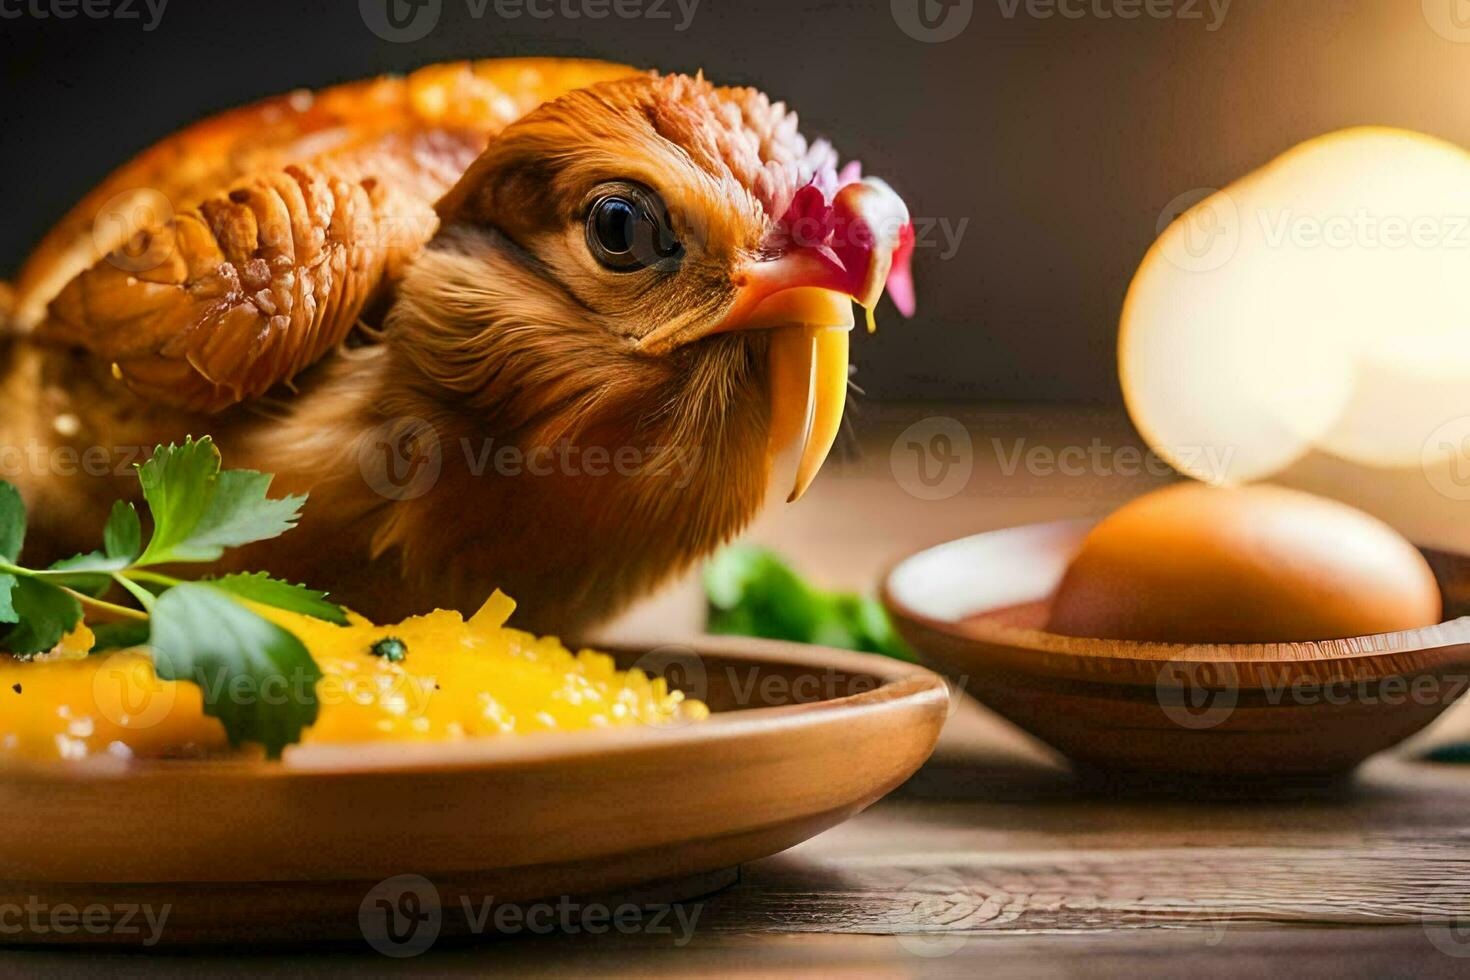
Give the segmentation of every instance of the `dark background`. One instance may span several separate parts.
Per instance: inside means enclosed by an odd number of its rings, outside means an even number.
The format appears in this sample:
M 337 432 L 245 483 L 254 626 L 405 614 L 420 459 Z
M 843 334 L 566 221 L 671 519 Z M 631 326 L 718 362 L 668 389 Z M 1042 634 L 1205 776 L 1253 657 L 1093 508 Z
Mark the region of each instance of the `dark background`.
M 131 154 L 187 121 L 256 97 L 454 58 L 524 55 L 595 56 L 669 70 L 704 69 L 714 80 L 755 84 L 799 109 L 808 135 L 823 134 L 895 185 L 933 234 L 916 256 L 921 315 L 908 325 L 886 308 L 878 336 L 857 340 L 860 385 L 880 399 L 948 398 L 1116 403 L 1113 332 L 1131 273 L 1177 197 L 1233 179 L 1299 140 L 1342 126 L 1368 122 L 1402 125 L 1470 144 L 1470 15 L 1467 0 L 1233 0 L 1220 25 L 1206 0 L 1132 0 L 1142 14 L 1130 21 L 1097 13 L 1126 9 L 1131 0 L 1061 0 L 1075 16 L 1033 17 L 1025 0 L 953 0 L 973 15 L 959 36 L 939 44 L 917 40 L 900 27 L 902 8 L 931 0 L 750 0 L 700 0 L 685 31 L 677 0 L 665 0 L 666 19 L 504 17 L 476 0 L 444 0 L 436 27 L 419 41 L 391 44 L 368 30 L 356 0 L 298 0 L 288 3 L 169 0 L 153 31 L 143 0 L 110 0 L 113 11 L 130 2 L 137 19 L 87 17 L 76 0 L 0 0 L 0 62 L 2 66 L 0 274 L 12 275 L 31 245 L 87 187 Z M 1150 17 L 1146 1 L 1187 15 Z

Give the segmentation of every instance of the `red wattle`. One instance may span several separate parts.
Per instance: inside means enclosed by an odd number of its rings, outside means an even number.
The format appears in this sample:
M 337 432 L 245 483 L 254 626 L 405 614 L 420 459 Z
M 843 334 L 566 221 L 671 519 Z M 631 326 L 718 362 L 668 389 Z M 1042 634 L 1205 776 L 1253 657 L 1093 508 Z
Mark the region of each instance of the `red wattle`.
M 901 228 L 899 243 L 893 254 L 892 267 L 886 285 L 888 294 L 901 314 L 906 318 L 912 318 L 916 312 L 916 297 L 912 274 L 911 261 L 916 242 L 914 226 L 910 223 Z

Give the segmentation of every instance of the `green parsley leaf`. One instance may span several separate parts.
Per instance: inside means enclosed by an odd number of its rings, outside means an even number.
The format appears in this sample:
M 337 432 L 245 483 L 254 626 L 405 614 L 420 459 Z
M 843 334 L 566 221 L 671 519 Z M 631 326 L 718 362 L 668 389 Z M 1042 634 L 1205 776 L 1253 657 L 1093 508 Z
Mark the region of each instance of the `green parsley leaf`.
M 212 483 L 220 468 L 220 457 L 211 440 L 206 438 L 199 441 L 186 440 L 183 446 L 158 446 L 150 459 L 138 467 L 138 478 L 155 524 L 155 530 L 143 558 L 166 554 L 198 525 L 212 490 Z
M 322 593 L 260 574 L 233 574 L 213 581 L 187 582 L 140 570 L 150 565 L 215 561 L 228 548 L 273 538 L 294 526 L 305 497 L 269 498 L 271 475 L 242 470 L 222 471 L 220 455 L 210 438 L 158 448 L 137 473 L 155 530 L 145 549 L 141 516 L 135 506 L 120 500 L 111 510 L 103 534 L 103 549 L 73 556 L 41 572 L 14 567 L 24 541 L 27 512 L 16 488 L 0 481 L 0 561 L 11 571 L 0 571 L 0 625 L 0 648 L 24 659 L 52 648 L 81 621 L 83 603 L 117 613 L 123 611 L 104 599 L 110 587 L 120 586 L 142 605 L 148 621 L 96 624 L 94 651 L 148 645 L 160 678 L 193 682 L 202 689 L 206 714 L 220 719 L 232 743 L 259 742 L 274 759 L 319 715 L 316 687 L 323 675 L 302 641 L 250 610 L 247 600 L 345 625 L 346 613 Z
M 104 546 L 107 557 L 114 559 L 122 559 L 126 565 L 138 557 L 142 546 L 142 530 L 139 516 L 131 503 L 119 500 L 115 502 L 104 529 Z
M 747 635 L 811 643 L 828 619 L 824 597 L 810 586 L 774 553 L 760 548 L 734 545 L 718 553 L 705 567 L 704 580 L 709 607 L 709 631 L 718 634 Z
M 24 503 L 16 487 L 8 482 L 0 480 L 0 559 L 10 563 L 16 562 L 22 549 L 26 527 L 26 512 Z
M 82 607 L 76 598 L 59 587 L 39 579 L 24 576 L 17 577 L 9 597 L 17 622 L 0 639 L 0 648 L 24 659 L 50 650 L 81 620 Z
M 12 591 L 17 582 L 15 576 L 5 573 L 0 573 L 0 623 L 16 623 L 18 618 L 12 603 Z
M 57 575 L 46 575 L 45 580 L 53 584 L 69 588 L 95 598 L 102 596 L 112 585 L 111 573 L 128 567 L 126 559 L 111 559 L 102 553 L 93 551 L 57 561 L 51 565 L 49 571 L 65 573 Z
M 911 662 L 916 659 L 896 631 L 878 600 L 854 594 L 827 592 L 805 582 L 778 554 L 752 546 L 732 546 L 717 554 L 705 567 L 704 582 L 707 601 L 707 631 L 716 634 L 752 636 L 817 644 L 880 654 Z
M 129 565 L 126 559 L 110 557 L 100 551 L 92 551 L 56 561 L 50 566 L 49 571 L 66 572 L 94 572 L 109 573 L 113 571 L 126 569 Z
M 273 538 L 294 527 L 306 497 L 295 496 L 273 499 L 266 495 L 273 477 L 250 470 L 220 471 L 221 458 L 211 439 L 207 437 L 197 441 L 187 439 L 183 446 L 158 447 L 151 459 L 139 467 L 139 479 L 156 527 L 152 538 L 141 556 L 133 564 L 139 567 L 172 562 L 205 562 L 217 560 L 227 548 Z
M 145 622 L 127 622 L 98 624 L 90 627 L 95 639 L 91 653 L 117 649 L 124 649 L 147 645 L 150 635 L 150 625 Z
M 202 688 L 205 714 L 221 719 L 231 743 L 255 742 L 264 746 L 269 757 L 278 758 L 285 747 L 299 741 L 302 731 L 315 722 L 318 712 L 316 685 L 322 673 L 299 639 L 238 603 L 230 594 L 206 583 L 183 583 L 160 594 L 152 609 L 150 639 L 157 675 L 163 679 L 192 681 Z
M 348 625 L 348 619 L 342 607 L 328 601 L 326 593 L 272 578 L 267 573 L 238 573 L 206 581 L 206 584 L 251 601 L 288 611 L 306 615 L 338 625 Z

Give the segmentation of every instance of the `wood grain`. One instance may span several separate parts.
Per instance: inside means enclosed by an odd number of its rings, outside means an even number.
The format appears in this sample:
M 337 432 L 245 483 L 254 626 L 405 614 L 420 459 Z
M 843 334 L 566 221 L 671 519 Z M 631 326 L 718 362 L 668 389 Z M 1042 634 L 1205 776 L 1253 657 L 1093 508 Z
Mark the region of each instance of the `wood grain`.
M 1056 754 L 982 706 L 958 702 L 931 761 L 905 786 L 860 816 L 778 856 L 744 865 L 738 886 L 699 902 L 698 928 L 683 946 L 670 935 L 560 935 L 437 946 L 417 960 L 389 961 L 357 944 L 327 954 L 236 949 L 159 957 L 10 949 L 0 952 L 0 966 L 23 973 L 287 976 L 423 973 L 437 976 L 638 977 L 1037 977 L 1238 979 L 1286 972 L 1294 979 L 1350 977 L 1464 977 L 1468 960 L 1440 947 L 1470 892 L 1470 770 L 1380 754 L 1337 785 L 1241 786 L 1208 799 L 1170 785 L 1118 788 L 1088 783 L 1069 772 Z M 1095 516 L 1162 482 L 1154 475 L 1096 477 L 1007 471 L 988 449 L 991 437 L 1005 444 L 1138 447 L 1123 421 L 1101 412 L 916 405 L 870 421 L 867 453 L 827 471 L 800 505 L 768 513 L 754 533 L 757 541 L 777 546 L 826 586 L 865 589 L 904 554 L 967 533 L 1070 516 Z M 916 499 L 892 478 L 887 450 L 910 423 L 933 414 L 954 415 L 976 434 L 975 472 L 963 492 L 939 502 Z M 702 616 L 697 580 L 691 576 L 624 620 L 616 632 L 633 643 L 696 632 Z M 1461 703 L 1422 737 L 1427 743 L 1470 730 L 1470 704 Z M 914 881 L 934 875 L 955 875 L 963 902 L 950 906 Z
M 432 878 L 445 895 L 493 895 L 503 902 L 593 894 L 725 869 L 784 849 L 854 815 L 906 780 L 930 754 L 945 718 L 948 694 L 943 680 L 925 670 L 889 659 L 799 645 L 733 638 L 713 638 L 685 652 L 684 677 L 700 672 L 699 693 L 718 709 L 711 719 L 683 726 L 432 743 L 297 746 L 278 763 L 245 760 L 143 760 L 11 767 L 0 782 L 0 910 L 36 899 L 48 905 L 143 904 L 173 908 L 167 942 L 259 939 L 284 930 L 294 940 L 360 937 L 359 907 L 376 883 L 407 871 Z M 17 931 L 0 926 L 0 940 L 130 943 L 128 934 L 48 931 L 27 920 Z M 623 666 L 662 667 L 636 649 L 615 652 Z

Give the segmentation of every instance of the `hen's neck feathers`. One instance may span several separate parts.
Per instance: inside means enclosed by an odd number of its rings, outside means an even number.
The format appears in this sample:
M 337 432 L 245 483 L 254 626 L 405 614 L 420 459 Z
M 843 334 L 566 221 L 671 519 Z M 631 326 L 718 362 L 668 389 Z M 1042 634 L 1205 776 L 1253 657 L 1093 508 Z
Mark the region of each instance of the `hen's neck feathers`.
M 606 617 L 733 536 L 756 514 L 764 496 L 767 477 L 767 402 L 760 339 L 724 335 L 664 358 L 635 358 L 595 326 L 582 327 L 542 299 L 546 285 L 517 264 L 501 262 L 498 275 L 486 275 L 490 257 L 478 246 L 427 251 L 400 287 L 384 345 L 353 353 L 331 366 L 285 422 L 259 431 L 249 444 L 250 465 L 281 474 L 283 488 L 311 492 L 301 532 L 272 543 L 271 561 L 306 580 L 338 583 L 336 597 L 384 619 L 425 611 L 423 595 L 438 595 L 438 604 L 470 612 L 496 587 L 521 601 L 520 626 L 572 634 Z M 381 466 L 408 431 L 404 420 L 422 420 L 437 478 L 419 495 L 397 501 L 382 493 Z M 327 570 L 331 551 L 337 551 L 343 565 Z M 366 568 L 364 554 L 381 564 Z

